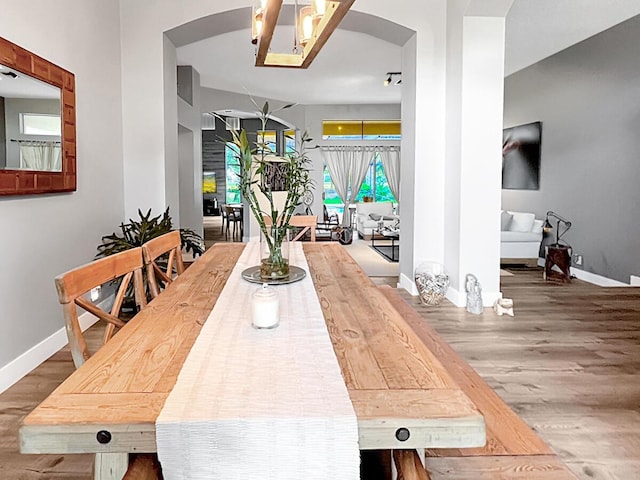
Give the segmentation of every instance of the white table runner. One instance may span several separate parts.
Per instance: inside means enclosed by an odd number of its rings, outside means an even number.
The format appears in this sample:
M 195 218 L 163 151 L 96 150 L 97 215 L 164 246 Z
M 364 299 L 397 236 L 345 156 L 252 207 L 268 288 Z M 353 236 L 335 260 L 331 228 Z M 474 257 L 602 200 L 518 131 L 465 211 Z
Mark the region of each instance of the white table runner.
M 157 420 L 156 431 L 158 452 L 165 479 L 214 480 L 218 479 L 269 480 L 355 480 L 359 478 L 359 455 L 357 422 L 326 327 L 315 289 L 309 275 L 300 282 L 275 287 L 280 301 L 280 326 L 272 330 L 256 330 L 251 325 L 251 294 L 260 286 L 243 281 L 240 274 L 244 269 L 259 263 L 259 243 L 252 242 L 247 245 L 183 366 L 175 386 Z M 309 269 L 300 244 L 294 241 L 290 247 L 290 264 Z

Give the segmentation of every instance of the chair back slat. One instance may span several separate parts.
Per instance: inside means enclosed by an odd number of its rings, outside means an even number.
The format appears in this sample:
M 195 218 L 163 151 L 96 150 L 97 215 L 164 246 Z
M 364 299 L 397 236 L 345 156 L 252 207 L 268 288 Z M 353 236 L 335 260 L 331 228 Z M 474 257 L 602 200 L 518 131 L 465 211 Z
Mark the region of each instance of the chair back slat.
M 317 216 L 313 215 L 293 215 L 290 220 L 290 224 L 295 227 L 299 227 L 303 229 L 291 240 L 294 241 L 299 240 L 304 236 L 307 231 L 310 231 L 311 239 L 312 243 L 316 241 L 316 236 Z
M 313 215 L 292 215 L 288 223 L 293 227 L 302 228 L 290 241 L 294 241 L 301 240 L 308 230 L 310 231 L 311 241 L 316 242 L 316 236 L 317 216 Z M 268 215 L 263 215 L 263 220 L 266 226 L 271 226 L 273 223 L 272 218 Z
M 69 303 L 79 296 L 88 292 L 96 286 L 104 284 L 121 277 L 127 273 L 140 267 L 142 257 L 140 246 L 132 249 L 94 261 L 65 273 L 55 279 L 60 303 Z
M 153 298 L 157 297 L 160 293 L 161 287 L 158 277 L 164 286 L 172 283 L 174 276 L 178 276 L 184 272 L 184 265 L 182 259 L 180 231 L 173 231 L 148 241 L 142 247 L 146 273 L 150 293 Z M 158 263 L 158 259 L 167 253 L 168 255 L 166 270 L 163 270 Z
M 142 276 L 143 261 L 142 248 L 138 247 L 103 258 L 77 268 L 56 277 L 55 282 L 59 300 L 62 305 L 66 330 L 74 363 L 77 368 L 90 358 L 90 354 L 80 326 L 77 305 L 100 320 L 107 322 L 103 343 L 107 342 L 113 335 L 117 329 L 126 324 L 121 317 L 121 311 L 124 298 L 133 277 L 133 291 L 137 308 L 141 309 L 146 306 L 146 298 L 143 291 Z M 107 312 L 83 296 L 92 289 L 115 280 L 120 280 L 120 285 L 115 297 L 111 311 Z

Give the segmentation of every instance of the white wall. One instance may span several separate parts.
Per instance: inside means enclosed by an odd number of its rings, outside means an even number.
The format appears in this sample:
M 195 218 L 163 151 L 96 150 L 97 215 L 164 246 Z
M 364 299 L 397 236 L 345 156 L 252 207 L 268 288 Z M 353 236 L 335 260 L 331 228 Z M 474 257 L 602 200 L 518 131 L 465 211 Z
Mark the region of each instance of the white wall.
M 192 105 L 181 98 L 177 97 L 179 131 L 178 137 L 178 169 L 179 183 L 178 188 L 179 216 L 179 223 L 175 223 L 173 227 L 188 228 L 203 236 L 203 222 L 202 169 L 202 148 L 200 90 L 200 76 L 196 70 L 192 69 L 191 81 L 192 99 Z
M 61 329 L 64 324 L 53 281 L 56 275 L 93 259 L 102 235 L 112 233 L 123 218 L 122 112 L 121 106 L 119 14 L 117 2 L 73 0 L 17 2 L 13 0 L 0 0 L 0 32 L 3 37 L 74 73 L 76 77 L 77 133 L 77 192 L 69 194 L 43 195 L 20 197 L 0 197 L 0 251 L 4 252 L 0 274 L 0 324 L 3 333 L 0 337 L 0 390 L 22 373 L 21 355 L 38 343 L 50 338 L 40 352 L 53 353 L 66 343 L 66 336 Z M 136 188 L 143 190 L 143 184 L 137 183 Z

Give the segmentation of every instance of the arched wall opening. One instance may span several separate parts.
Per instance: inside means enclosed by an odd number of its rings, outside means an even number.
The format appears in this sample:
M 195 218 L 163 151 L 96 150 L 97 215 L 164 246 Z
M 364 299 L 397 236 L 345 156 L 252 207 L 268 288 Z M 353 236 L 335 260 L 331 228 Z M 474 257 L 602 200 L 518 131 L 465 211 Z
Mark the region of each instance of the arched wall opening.
M 465 303 L 460 278 L 467 272 L 475 273 L 483 284 L 486 303 L 499 295 L 499 227 L 500 189 L 499 170 L 494 169 L 494 146 L 499 151 L 502 123 L 502 104 L 494 100 L 502 95 L 502 67 L 500 63 L 504 50 L 504 17 L 512 0 L 496 0 L 484 9 L 481 0 L 408 0 L 402 9 L 383 0 L 360 0 L 357 6 L 359 14 L 372 21 L 392 22 L 414 32 L 402 47 L 403 86 L 401 112 L 403 125 L 401 197 L 403 224 L 400 285 L 414 291 L 413 275 L 414 267 L 424 259 L 443 262 L 452 276 L 451 299 L 458 305 Z M 169 0 L 141 0 L 142 5 L 121 4 L 123 56 L 122 68 L 125 175 L 125 214 L 149 203 L 159 208 L 178 200 L 165 180 L 166 164 L 174 161 L 177 144 L 175 95 L 175 44 L 205 26 L 206 20 L 215 20 L 219 28 L 246 28 L 245 19 L 234 10 L 228 10 L 219 2 L 205 4 L 195 0 L 187 0 L 179 5 Z M 143 192 L 137 191 L 135 185 L 144 176 L 151 186 Z M 188 24 L 193 31 L 178 29 Z M 490 61 L 483 67 L 488 52 Z M 151 17 L 145 8 L 154 10 Z

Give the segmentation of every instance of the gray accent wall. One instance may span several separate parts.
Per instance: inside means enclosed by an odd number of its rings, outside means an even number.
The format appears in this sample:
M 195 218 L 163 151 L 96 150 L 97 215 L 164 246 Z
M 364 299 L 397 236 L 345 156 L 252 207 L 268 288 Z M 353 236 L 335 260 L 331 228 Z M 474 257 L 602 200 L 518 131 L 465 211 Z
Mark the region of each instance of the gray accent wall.
M 505 79 L 504 127 L 509 127 L 536 121 L 542 121 L 542 143 L 540 189 L 536 191 L 502 190 L 503 209 L 534 212 L 537 218 L 543 219 L 547 210 L 551 210 L 574 222 L 571 230 L 563 237 L 584 260 L 582 268 L 586 271 L 629 284 L 629 276 L 640 274 L 640 55 L 637 48 L 640 43 L 640 15 L 512 75 Z

